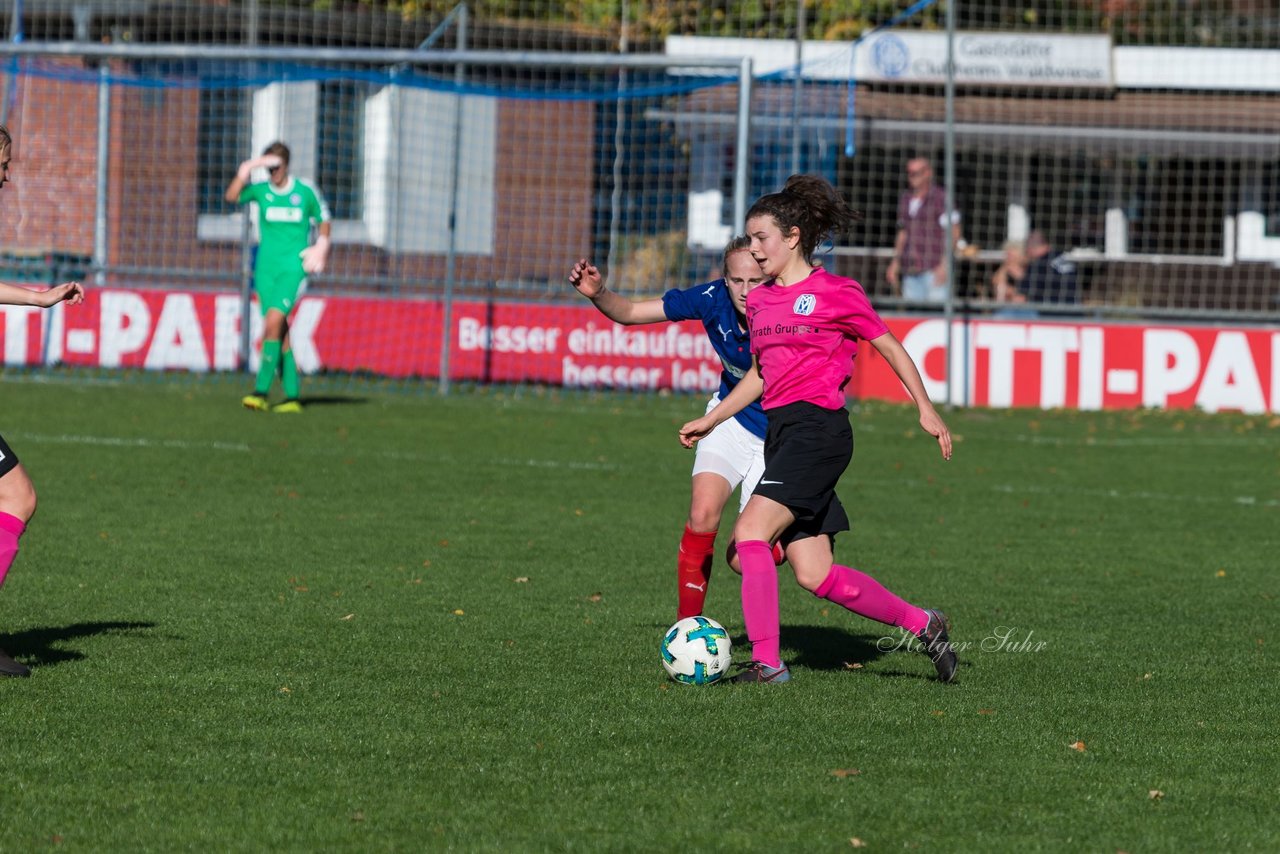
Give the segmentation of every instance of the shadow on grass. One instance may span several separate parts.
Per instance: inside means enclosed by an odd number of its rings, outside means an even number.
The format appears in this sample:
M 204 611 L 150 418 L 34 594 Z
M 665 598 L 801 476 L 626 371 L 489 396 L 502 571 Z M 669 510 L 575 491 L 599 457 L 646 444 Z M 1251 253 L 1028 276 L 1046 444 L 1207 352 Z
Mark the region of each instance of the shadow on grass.
M 876 669 L 874 677 L 900 678 L 924 681 L 937 681 L 936 672 L 916 639 L 905 635 L 901 629 L 885 627 L 884 633 L 875 635 L 856 635 L 837 628 L 810 626 L 784 626 L 781 635 L 783 649 L 794 649 L 798 653 L 786 659 L 788 664 L 818 670 L 835 670 L 858 669 L 849 665 L 866 665 L 885 656 L 892 656 L 893 662 L 904 662 L 905 668 Z M 747 637 L 734 638 L 734 643 L 747 643 Z M 969 666 L 962 660 L 959 667 Z
M 877 645 L 881 636 L 872 637 L 854 634 L 844 629 L 809 625 L 782 625 L 781 630 L 782 647 L 797 650 L 787 664 L 817 670 L 846 670 L 848 664 L 867 664 L 885 654 Z M 747 643 L 745 635 L 741 643 Z
M 909 639 L 900 629 L 885 627 L 883 634 L 857 635 L 841 628 L 807 625 L 782 625 L 781 630 L 781 643 L 784 659 L 788 666 L 827 671 L 857 670 L 885 656 L 893 656 L 895 661 L 903 661 L 906 668 L 876 669 L 873 676 L 937 682 L 936 672 L 914 638 Z M 747 635 L 740 633 L 730 637 L 734 650 L 744 650 L 750 647 Z M 960 673 L 972 666 L 962 655 L 958 664 Z M 906 662 L 918 656 L 919 662 Z M 655 623 L 659 629 L 668 628 Z
M 784 650 L 794 650 L 794 654 L 786 656 L 787 664 L 817 670 L 845 670 L 850 663 L 865 665 L 893 651 L 893 645 L 881 646 L 881 638 L 888 636 L 897 642 L 898 630 L 886 628 L 884 635 L 858 635 L 841 628 L 806 625 L 782 625 L 781 630 L 781 643 Z M 747 649 L 750 643 L 744 633 L 731 636 L 733 647 L 738 650 Z M 914 675 L 907 673 L 892 673 L 904 676 Z M 655 623 L 655 628 L 668 629 Z
M 362 405 L 367 403 L 368 399 L 364 397 L 347 395 L 317 395 L 315 396 L 302 396 L 299 400 L 304 407 L 323 406 L 339 406 Z
M 115 632 L 124 632 L 155 627 L 155 623 L 127 621 L 80 622 L 62 627 L 43 627 L 10 634 L 0 637 L 0 644 L 11 657 L 24 659 L 30 664 L 37 666 L 46 666 L 85 659 L 85 655 L 79 651 L 54 648 L 59 644 L 73 639 Z

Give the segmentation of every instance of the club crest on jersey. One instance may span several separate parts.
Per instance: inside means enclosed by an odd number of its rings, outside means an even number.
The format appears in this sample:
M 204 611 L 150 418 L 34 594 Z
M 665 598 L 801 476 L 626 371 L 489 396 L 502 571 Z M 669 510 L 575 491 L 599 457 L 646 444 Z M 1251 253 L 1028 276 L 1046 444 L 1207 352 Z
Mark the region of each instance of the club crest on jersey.
M 812 314 L 816 307 L 816 297 L 812 294 L 803 294 L 797 298 L 793 306 L 793 312 L 798 315 L 805 316 Z

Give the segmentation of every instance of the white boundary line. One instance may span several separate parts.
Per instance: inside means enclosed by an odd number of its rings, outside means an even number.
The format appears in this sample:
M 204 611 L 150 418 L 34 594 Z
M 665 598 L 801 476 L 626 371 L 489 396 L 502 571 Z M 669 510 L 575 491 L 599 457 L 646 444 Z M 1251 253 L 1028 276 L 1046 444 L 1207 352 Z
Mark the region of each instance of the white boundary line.
M 1142 491 L 1123 491 L 1115 489 L 1076 489 L 1046 488 L 1029 485 L 998 484 L 989 487 L 990 491 L 1008 494 L 1035 494 L 1053 496 L 1081 496 L 1127 500 L 1172 501 L 1211 504 L 1231 503 L 1240 506 L 1269 508 L 1280 507 L 1280 499 L 1260 498 L 1256 496 L 1225 496 L 1183 495 Z M 74 444 L 96 446 L 189 450 L 205 449 L 248 454 L 254 449 L 246 443 L 214 441 L 205 442 L 171 439 L 104 437 L 70 434 L 51 435 L 18 433 L 14 435 L 21 441 L 50 444 Z M 626 468 L 621 464 L 582 461 L 502 457 L 477 458 L 469 461 L 476 465 L 592 471 L 617 471 Z M 353 456 L 425 462 L 462 462 L 459 458 L 448 455 L 390 451 L 356 451 Z M 922 480 L 895 479 L 892 483 L 914 487 L 929 486 Z M 306 454 L 334 455 L 332 450 L 317 450 Z M 876 479 L 860 479 L 854 474 L 855 482 L 864 484 Z
M 254 449 L 249 444 L 240 442 L 206 441 L 208 442 L 169 439 L 106 437 L 70 434 L 51 435 L 45 434 L 11 433 L 19 441 L 40 444 L 58 444 L 155 449 L 210 450 L 248 453 Z M 621 466 L 609 463 L 501 457 L 488 457 L 469 461 L 476 464 L 550 469 L 563 468 L 571 470 L 606 471 L 619 470 Z M 428 462 L 432 461 L 461 462 L 458 458 L 439 454 L 389 451 L 357 451 L 354 456 L 373 457 L 386 459 Z M 302 452 L 311 455 L 335 456 L 334 451 L 328 449 Z

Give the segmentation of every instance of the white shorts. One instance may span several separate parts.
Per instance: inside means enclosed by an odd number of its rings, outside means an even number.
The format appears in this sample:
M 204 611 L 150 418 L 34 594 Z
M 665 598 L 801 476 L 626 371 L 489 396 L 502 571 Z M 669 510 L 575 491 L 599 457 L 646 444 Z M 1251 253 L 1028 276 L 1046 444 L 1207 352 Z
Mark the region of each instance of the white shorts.
M 731 418 L 716 427 L 712 432 L 698 442 L 692 474 L 711 473 L 721 476 L 733 487 L 741 485 L 739 512 L 744 508 L 764 471 L 764 441 L 749 431 L 735 418 Z M 706 408 L 707 413 L 719 403 L 718 395 L 713 395 Z

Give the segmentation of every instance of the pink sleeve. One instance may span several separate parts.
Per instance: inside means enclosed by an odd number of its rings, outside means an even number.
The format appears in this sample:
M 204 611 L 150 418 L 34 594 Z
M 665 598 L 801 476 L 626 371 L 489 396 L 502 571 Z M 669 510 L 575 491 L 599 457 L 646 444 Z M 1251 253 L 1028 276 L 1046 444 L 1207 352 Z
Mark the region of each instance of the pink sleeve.
M 850 285 L 845 289 L 846 301 L 846 309 L 843 320 L 844 329 L 863 340 L 871 340 L 885 334 L 889 329 L 875 310 L 860 285 L 850 279 Z

